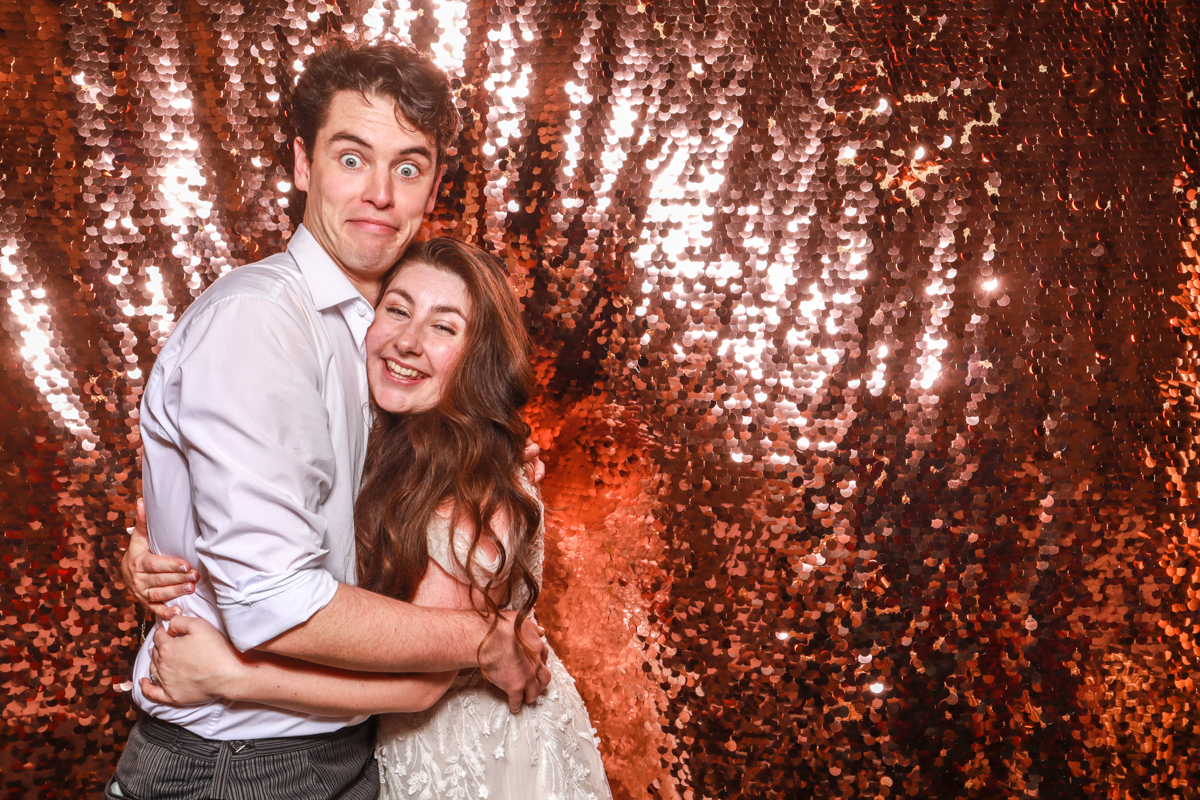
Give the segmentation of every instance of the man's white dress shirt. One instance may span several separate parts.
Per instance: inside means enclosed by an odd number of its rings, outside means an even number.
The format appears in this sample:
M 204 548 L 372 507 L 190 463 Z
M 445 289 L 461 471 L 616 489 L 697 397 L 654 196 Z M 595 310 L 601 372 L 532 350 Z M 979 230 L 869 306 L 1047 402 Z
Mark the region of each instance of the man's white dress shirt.
M 363 341 L 374 311 L 309 232 L 300 225 L 286 251 L 223 275 L 187 309 L 162 349 L 146 385 L 141 410 L 144 491 L 151 543 L 155 552 L 180 556 L 200 570 L 196 592 L 175 602 L 185 613 L 213 622 L 241 651 L 249 650 L 307 620 L 331 600 L 339 583 L 355 583 L 353 508 L 366 451 L 369 415 Z M 149 637 L 137 657 L 134 674 L 134 700 L 151 714 L 209 739 L 228 740 L 307 735 L 331 731 L 365 719 L 319 717 L 244 703 L 220 702 L 187 708 L 154 704 L 140 692 L 139 679 L 148 676 L 152 643 Z

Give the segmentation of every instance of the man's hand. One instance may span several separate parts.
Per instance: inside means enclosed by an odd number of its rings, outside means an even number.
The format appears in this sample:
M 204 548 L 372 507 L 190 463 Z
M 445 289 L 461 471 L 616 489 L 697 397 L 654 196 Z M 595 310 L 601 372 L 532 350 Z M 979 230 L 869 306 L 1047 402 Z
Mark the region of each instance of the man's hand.
M 123 579 L 136 601 L 160 617 L 169 619 L 181 613 L 180 609 L 165 604 L 169 601 L 194 591 L 198 576 L 183 559 L 155 554 L 150 549 L 143 501 L 138 499 L 136 524 L 130 531 L 130 542 L 121 564 Z
M 533 704 L 551 679 L 547 665 L 548 647 L 542 638 L 543 630 L 531 619 L 526 619 L 522 624 L 520 635 L 536 656 L 534 660 L 530 659 L 522 649 L 513 626 L 514 613 L 504 611 L 496 629 L 484 644 L 481 656 L 481 666 L 487 679 L 507 694 L 511 713 L 518 713 L 523 703 Z
M 542 480 L 545 474 L 545 464 L 539 459 L 540 451 L 540 447 L 529 438 L 524 451 L 524 456 L 526 476 L 531 483 L 536 484 Z

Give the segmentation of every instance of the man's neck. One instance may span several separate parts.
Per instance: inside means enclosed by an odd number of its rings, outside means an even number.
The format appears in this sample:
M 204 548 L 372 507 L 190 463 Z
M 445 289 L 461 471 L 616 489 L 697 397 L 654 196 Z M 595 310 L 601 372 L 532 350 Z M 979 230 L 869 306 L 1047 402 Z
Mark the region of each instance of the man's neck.
M 382 287 L 379 280 L 367 282 L 360 281 L 339 264 L 339 268 L 352 284 L 367 301 L 373 307 L 377 304 Z
M 382 276 L 374 279 L 363 279 L 345 267 L 345 266 L 322 240 L 317 230 L 311 225 L 306 217 L 303 221 L 305 228 L 312 237 L 359 293 L 372 307 L 376 305 L 382 290 Z

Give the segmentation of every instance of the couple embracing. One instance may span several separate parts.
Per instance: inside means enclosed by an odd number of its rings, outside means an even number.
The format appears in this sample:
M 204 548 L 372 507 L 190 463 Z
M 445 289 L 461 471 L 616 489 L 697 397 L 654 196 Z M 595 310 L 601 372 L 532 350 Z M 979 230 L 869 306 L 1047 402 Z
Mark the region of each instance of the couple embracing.
M 459 119 L 445 74 L 409 47 L 337 43 L 308 59 L 288 115 L 295 128 L 295 185 L 307 194 L 304 219 L 285 251 L 220 277 L 181 317 L 148 379 L 141 413 L 145 501 L 152 554 L 136 536 L 124 565 L 135 594 L 165 618 L 136 657 L 134 698 L 142 708 L 105 798 L 246 800 L 394 798 L 605 798 L 611 797 L 586 710 L 569 675 L 544 641 L 532 615 L 541 582 L 542 509 L 534 481 L 540 468 L 520 414 L 533 385 L 527 337 L 502 262 L 476 248 L 447 238 L 412 244 L 424 218 L 432 209 Z

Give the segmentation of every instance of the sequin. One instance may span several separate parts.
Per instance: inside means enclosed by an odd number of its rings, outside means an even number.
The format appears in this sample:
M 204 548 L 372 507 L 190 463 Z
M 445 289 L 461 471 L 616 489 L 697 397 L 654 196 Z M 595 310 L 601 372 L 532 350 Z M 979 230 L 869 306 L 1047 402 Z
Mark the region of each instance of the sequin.
M 1190 797 L 1200 779 L 1192 708 L 1200 626 L 1196 451 L 1200 287 L 1196 57 L 1200 18 L 1190 4 L 1026 3 L 987 13 L 980 4 L 581 2 L 172 3 L 0 5 L 0 291 L 4 352 L 3 623 L 5 705 L 0 783 L 11 797 L 73 797 L 99 793 L 134 717 L 126 683 L 140 622 L 119 579 L 118 559 L 139 487 L 137 401 L 157 349 L 186 305 L 221 273 L 283 247 L 300 209 L 276 115 L 303 59 L 333 34 L 388 36 L 427 47 L 453 78 L 465 126 L 437 208 L 424 230 L 482 243 L 508 260 L 534 336 L 540 389 L 528 415 L 548 465 L 546 590 L 538 613 L 590 707 L 616 797 Z

